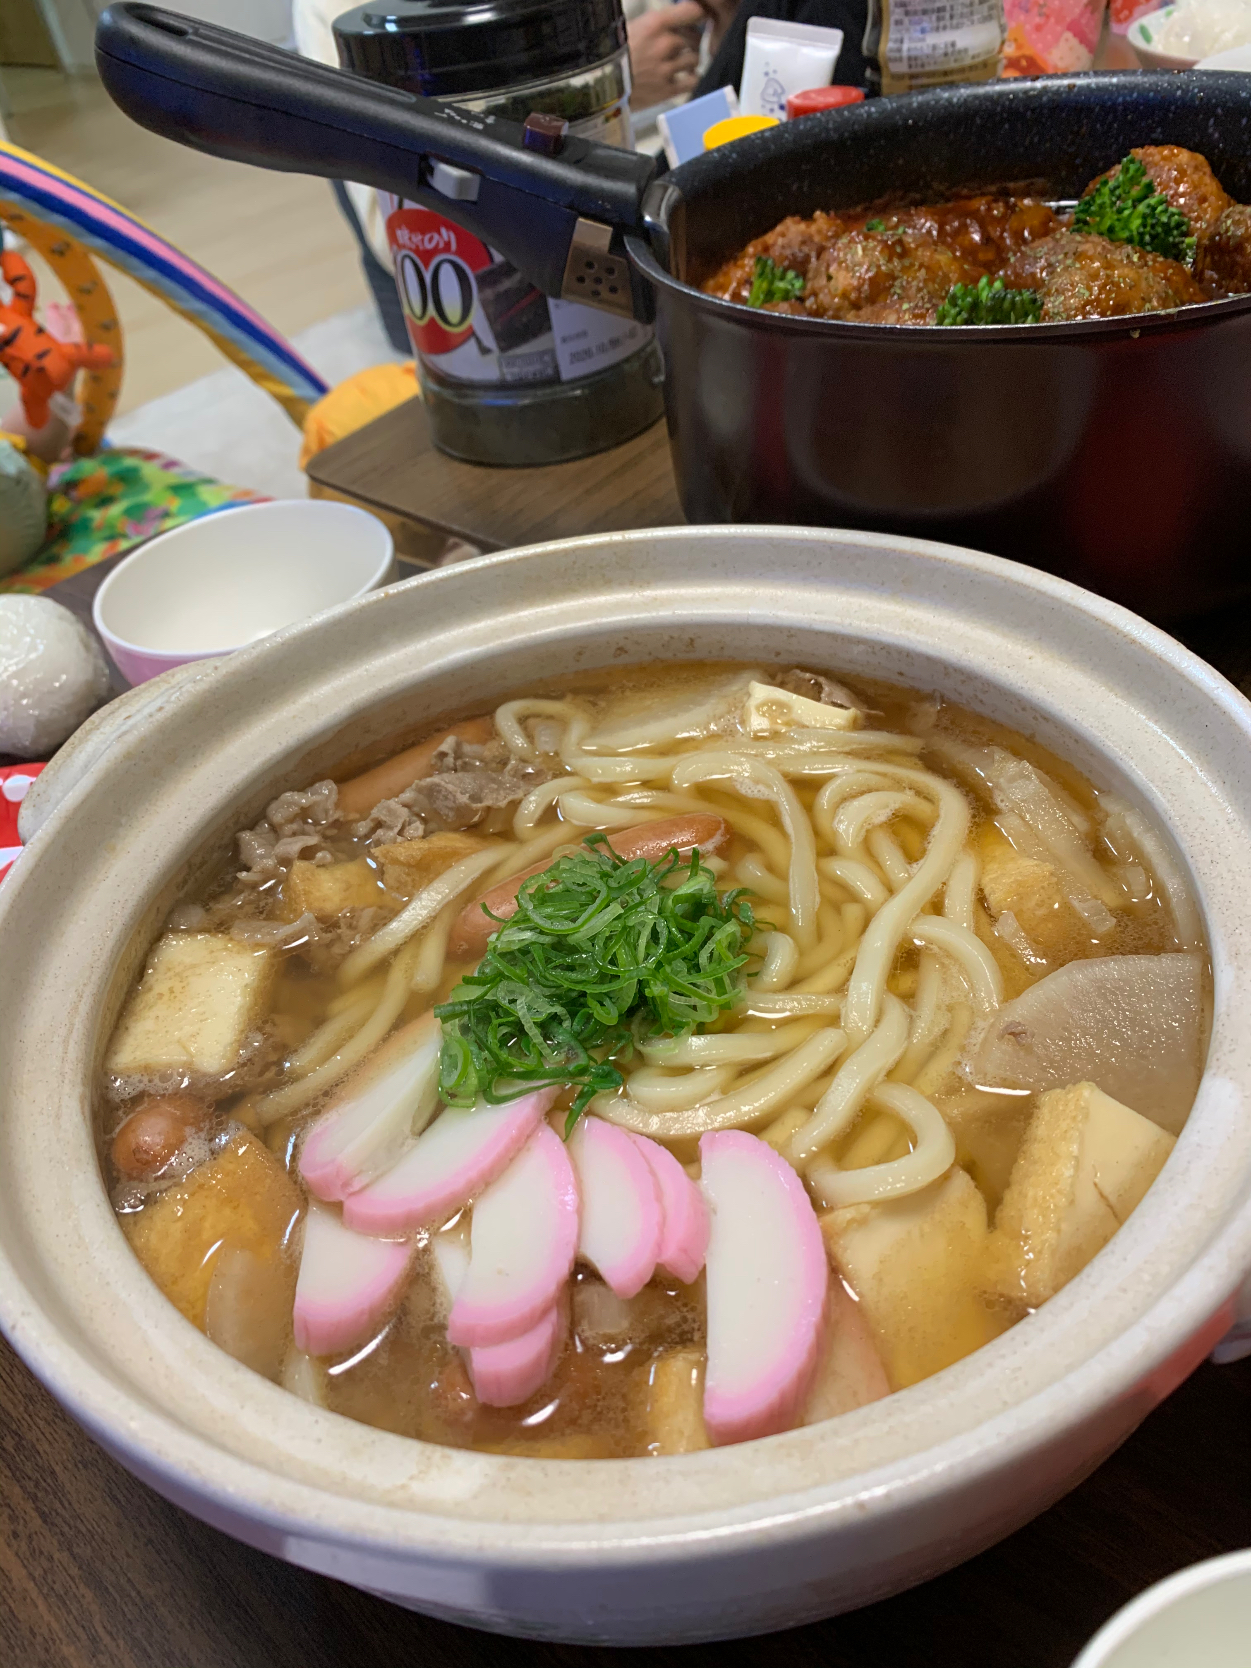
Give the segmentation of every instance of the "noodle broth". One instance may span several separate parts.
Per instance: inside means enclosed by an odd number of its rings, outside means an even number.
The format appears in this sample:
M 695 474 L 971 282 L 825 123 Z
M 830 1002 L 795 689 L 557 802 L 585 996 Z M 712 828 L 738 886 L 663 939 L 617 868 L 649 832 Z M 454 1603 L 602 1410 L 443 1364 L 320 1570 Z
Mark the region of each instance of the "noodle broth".
M 1165 1163 L 1202 1072 L 1209 981 L 1196 911 L 1161 839 L 1136 812 L 1024 737 L 927 695 L 798 669 L 697 664 L 554 679 L 343 781 L 279 796 L 213 886 L 175 908 L 113 1035 L 100 1094 L 102 1159 L 122 1226 L 152 1278 L 189 1319 L 237 1358 L 307 1399 L 385 1430 L 455 1446 L 562 1458 L 677 1453 L 839 1415 L 940 1370 L 1023 1319 L 1098 1252 Z M 561 1065 L 545 1032 L 546 1074 L 484 1076 L 471 1018 L 432 1009 L 462 1006 L 492 930 L 497 960 L 518 876 L 577 852 L 601 830 L 656 897 L 690 885 L 691 943 L 726 945 L 723 965 L 667 977 L 662 1001 L 705 1017 L 668 1033 L 640 997 L 620 1022 L 630 1035 Z M 513 1210 L 518 1260 L 558 1207 L 497 1203 L 514 1165 L 569 1128 L 576 1099 L 582 1118 L 558 1157 L 576 1182 L 575 1235 L 536 1323 L 466 1344 L 453 1315 L 487 1240 L 486 1212 Z M 673 1156 L 711 1237 L 678 1275 L 653 1245 L 631 1277 L 607 1261 L 605 1231 L 636 1251 L 645 1237 L 621 1202 L 651 1141 Z M 486 1168 L 471 1154 L 444 1193 L 404 1194 L 394 1181 L 455 1128 L 500 1130 L 526 1095 L 546 1097 L 521 1148 Z M 784 1394 L 717 1402 L 736 1332 L 775 1354 Z M 758 1182 L 720 1191 L 703 1166 L 730 1130 Z M 465 1111 L 447 1110 L 470 1055 L 479 1062 Z M 564 927 L 530 951 L 532 968 L 569 949 Z M 814 1242 L 823 1256 L 801 1292 L 791 1275 Z M 657 1181 L 656 1223 L 662 1237 L 678 1208 Z M 753 1218 L 772 1188 L 785 1204 L 777 1221 Z M 594 1135 L 611 1185 L 592 1174 Z M 468 1037 L 455 1078 L 451 1035 Z

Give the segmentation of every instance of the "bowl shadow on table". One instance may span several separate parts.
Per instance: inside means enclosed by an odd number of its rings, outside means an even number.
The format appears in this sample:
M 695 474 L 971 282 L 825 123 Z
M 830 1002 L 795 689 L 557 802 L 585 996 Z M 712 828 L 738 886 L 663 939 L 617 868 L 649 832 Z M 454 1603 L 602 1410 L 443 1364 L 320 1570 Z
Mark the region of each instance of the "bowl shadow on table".
M 1251 1451 L 1244 1439 L 1251 1417 L 1251 1361 L 1220 1369 L 1205 1365 L 1072 1495 L 996 1548 L 909 1593 L 830 1621 L 762 1639 L 660 1650 L 603 1650 L 492 1637 L 420 1616 L 246 1548 L 165 1503 L 93 1446 L 5 1346 L 0 1344 L 0 1660 L 41 1668 L 348 1668 L 374 1663 L 431 1668 L 467 1668 L 484 1660 L 524 1668 L 603 1668 L 681 1659 L 684 1668 L 745 1668 L 774 1653 L 796 1668 L 1067 1668 L 1087 1638 L 1132 1595 L 1186 1564 L 1251 1543 Z

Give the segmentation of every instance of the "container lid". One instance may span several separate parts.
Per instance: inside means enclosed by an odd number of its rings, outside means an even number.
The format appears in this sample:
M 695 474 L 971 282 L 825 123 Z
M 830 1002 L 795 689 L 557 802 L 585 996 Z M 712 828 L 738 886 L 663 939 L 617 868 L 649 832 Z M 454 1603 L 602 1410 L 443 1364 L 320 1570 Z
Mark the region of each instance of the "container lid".
M 703 144 L 706 151 L 749 135 L 779 125 L 777 117 L 762 115 L 739 115 L 726 118 L 715 123 L 706 130 L 703 136 Z
M 786 101 L 786 115 L 789 120 L 834 108 L 855 104 L 864 100 L 866 95 L 862 88 L 845 85 L 830 85 L 802 91 L 789 96 Z
M 431 97 L 465 95 L 552 79 L 589 68 L 626 48 L 626 27 L 620 0 L 435 0 L 384 0 L 359 7 L 335 19 L 334 28 L 342 67 L 371 79 Z

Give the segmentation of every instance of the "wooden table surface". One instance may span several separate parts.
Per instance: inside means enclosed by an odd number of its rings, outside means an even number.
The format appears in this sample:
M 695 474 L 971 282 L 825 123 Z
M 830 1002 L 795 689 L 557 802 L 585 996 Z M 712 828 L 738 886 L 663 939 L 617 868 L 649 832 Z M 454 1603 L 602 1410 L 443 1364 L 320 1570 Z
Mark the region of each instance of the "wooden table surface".
M 661 421 L 615 450 L 560 465 L 505 469 L 458 462 L 434 450 L 423 402 L 416 397 L 314 456 L 306 468 L 311 480 L 326 489 L 430 526 L 488 552 L 589 533 L 681 524 L 684 518 L 676 493 L 665 424 Z
M 1144 1587 L 1185 1564 L 1251 1543 L 1251 1360 L 1219 1369 L 1206 1364 L 1099 1470 L 1064 1501 L 999 1546 L 924 1586 L 860 1612 L 757 1642 L 622 1653 L 497 1639 L 419 1616 L 243 1547 L 164 1502 L 109 1459 L 70 1420 L 0 1341 L 0 1668 L 423 1668 L 468 1668 L 485 1651 L 505 1668 L 587 1668 L 634 1662 L 695 1668 L 765 1662 L 796 1668 L 1067 1668 L 1083 1643 L 1111 1613 Z M 327 486 L 491 549 L 588 531 L 680 521 L 661 425 L 607 456 L 547 469 L 500 471 L 450 463 L 432 452 L 420 407 L 410 404 L 322 454 L 313 473 Z M 1251 608 L 1189 626 L 1180 634 L 1245 690 L 1251 692 Z M 56 594 L 86 615 L 101 570 L 69 580 Z

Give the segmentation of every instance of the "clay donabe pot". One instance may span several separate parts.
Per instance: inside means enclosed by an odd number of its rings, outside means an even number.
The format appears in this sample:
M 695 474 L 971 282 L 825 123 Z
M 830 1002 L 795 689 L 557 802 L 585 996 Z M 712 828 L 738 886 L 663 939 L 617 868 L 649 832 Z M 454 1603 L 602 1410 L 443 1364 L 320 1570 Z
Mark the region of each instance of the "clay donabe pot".
M 175 1503 L 263 1550 L 439 1616 L 521 1635 L 635 1645 L 737 1635 L 798 1624 L 879 1598 L 934 1574 L 1002 1537 L 1079 1482 L 1204 1356 L 1229 1322 L 1231 1300 L 1251 1262 L 1251 919 L 1250 706 L 1231 686 L 1172 640 L 1117 607 L 1027 567 L 945 546 L 822 530 L 710 527 L 568 541 L 441 570 L 284 629 L 148 702 L 137 720 L 47 790 L 32 843 L 0 891 L 0 1325 L 30 1366 L 97 1441 Z M 92 1084 L 123 998 L 163 920 L 274 797 L 466 714 L 560 674 L 655 660 L 725 658 L 829 668 L 931 689 L 1034 736 L 1150 815 L 1190 876 L 1212 950 L 1215 1010 L 1207 1067 L 1193 1112 L 1162 1174 L 1114 1240 L 1062 1292 L 1014 1329 L 935 1377 L 840 1418 L 757 1442 L 662 1460 L 554 1461 L 480 1454 L 414 1442 L 316 1408 L 246 1370 L 179 1316 L 132 1256 L 105 1194 L 92 1128 Z

